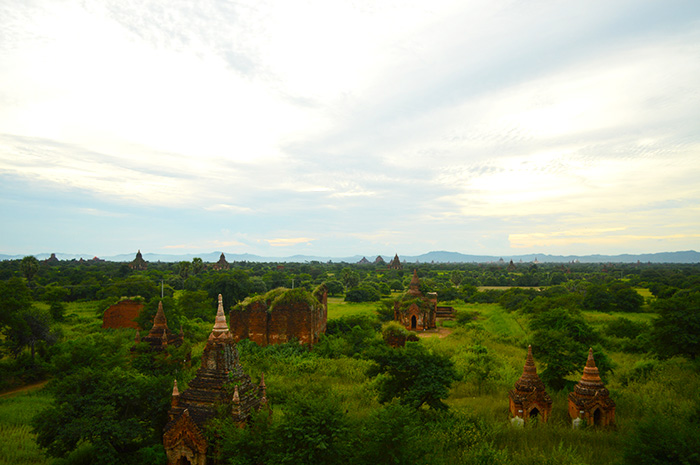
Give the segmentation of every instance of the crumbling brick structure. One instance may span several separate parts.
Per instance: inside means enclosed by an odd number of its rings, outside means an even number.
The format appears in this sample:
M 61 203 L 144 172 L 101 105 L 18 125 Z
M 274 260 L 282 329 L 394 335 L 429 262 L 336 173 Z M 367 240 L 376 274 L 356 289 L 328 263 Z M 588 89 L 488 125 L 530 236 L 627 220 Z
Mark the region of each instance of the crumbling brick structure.
M 428 329 L 436 327 L 437 305 L 437 293 L 429 293 L 426 297 L 420 290 L 420 282 L 415 269 L 413 277 L 409 286 L 409 291 L 400 299 L 394 302 L 394 320 L 400 323 L 408 330 Z
M 123 300 L 111 306 L 104 312 L 102 328 L 131 328 L 138 329 L 139 326 L 136 320 L 145 305 L 142 302 L 134 300 Z
M 596 367 L 592 349 L 589 349 L 588 359 L 583 372 L 582 378 L 568 397 L 569 403 L 568 407 L 570 419 L 575 420 L 579 419 L 585 421 L 588 425 L 599 426 L 613 426 L 615 418 L 615 403 L 609 396 L 609 392 L 605 387 L 600 377 L 598 368 Z
M 549 418 L 553 403 L 551 397 L 547 394 L 544 384 L 537 374 L 531 346 L 528 346 L 527 356 L 522 375 L 515 384 L 513 389 L 509 391 L 510 412 L 513 418 L 519 417 L 525 422 L 531 419 L 537 418 L 541 421 L 546 422 Z
M 217 415 L 227 415 L 241 427 L 245 425 L 252 411 L 264 408 L 269 409 L 264 376 L 256 386 L 252 382 L 250 376 L 243 371 L 235 343 L 226 323 L 221 294 L 219 300 L 216 320 L 203 353 L 201 364 L 194 379 L 190 381 L 188 387 L 183 393 L 179 392 L 176 380 L 173 389 L 171 407 L 168 413 L 168 422 L 164 429 L 163 443 L 166 451 L 169 465 L 203 465 L 215 463 L 211 458 L 212 453 L 217 446 L 208 442 L 216 436 L 207 436 L 206 431 L 208 422 Z
M 327 290 L 324 284 L 315 289 L 313 294 L 302 288 L 292 289 L 279 288 L 271 291 L 264 295 L 247 299 L 230 311 L 230 319 L 233 337 L 236 342 L 247 338 L 262 346 L 283 343 L 296 339 L 301 343 L 311 345 L 319 341 L 320 335 L 325 333 L 327 320 Z

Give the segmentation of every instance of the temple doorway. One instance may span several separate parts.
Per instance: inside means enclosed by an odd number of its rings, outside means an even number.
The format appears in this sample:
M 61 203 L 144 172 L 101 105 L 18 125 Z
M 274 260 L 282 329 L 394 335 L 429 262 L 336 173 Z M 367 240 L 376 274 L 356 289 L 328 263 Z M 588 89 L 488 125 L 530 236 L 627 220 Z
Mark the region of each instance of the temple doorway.
M 595 426 L 599 426 L 601 422 L 601 410 L 598 408 L 596 408 L 593 413 L 593 423 Z
M 534 408 L 530 411 L 529 416 L 531 418 L 537 418 L 539 414 L 539 412 L 537 408 Z
M 191 465 L 191 463 L 187 458 L 183 456 L 178 460 L 177 465 Z
M 417 327 L 417 319 L 415 315 L 414 314 L 411 318 L 411 329 L 416 329 Z

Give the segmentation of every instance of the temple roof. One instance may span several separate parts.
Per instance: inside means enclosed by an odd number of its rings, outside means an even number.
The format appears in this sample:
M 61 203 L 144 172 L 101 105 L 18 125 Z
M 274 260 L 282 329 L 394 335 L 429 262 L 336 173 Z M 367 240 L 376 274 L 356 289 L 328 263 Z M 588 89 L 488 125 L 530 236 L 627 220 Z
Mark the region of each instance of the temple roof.
M 219 294 L 218 299 L 218 306 L 217 313 L 214 326 L 213 325 L 212 334 L 218 335 L 229 331 L 223 307 L 222 296 L 223 295 Z
M 531 392 L 537 390 L 544 392 L 545 388 L 544 384 L 538 376 L 535 364 L 531 345 L 529 345 L 525 363 L 521 377 L 516 382 L 514 386 L 515 390 L 521 392 Z
M 411 281 L 409 285 L 409 289 L 408 293 L 412 295 L 422 295 L 422 294 L 419 287 L 420 287 L 420 281 L 417 275 L 417 271 L 418 270 L 414 269 L 413 276 Z
M 585 388 L 591 390 L 597 390 L 606 389 L 601 378 L 593 356 L 592 348 L 589 348 L 589 352 L 587 362 L 584 368 L 582 377 L 578 384 Z

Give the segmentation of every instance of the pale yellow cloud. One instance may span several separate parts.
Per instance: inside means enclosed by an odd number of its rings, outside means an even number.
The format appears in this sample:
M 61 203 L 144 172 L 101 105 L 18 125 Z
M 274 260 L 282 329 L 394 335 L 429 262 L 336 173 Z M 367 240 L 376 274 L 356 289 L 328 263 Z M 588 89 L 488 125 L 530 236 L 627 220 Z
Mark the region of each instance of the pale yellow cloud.
M 267 240 L 268 244 L 274 247 L 283 247 L 292 246 L 304 243 L 308 243 L 313 241 L 316 239 L 304 237 L 298 238 L 283 238 L 269 239 Z
M 700 234 L 643 235 L 627 234 L 614 234 L 626 228 L 611 228 L 586 231 L 569 231 L 542 233 L 510 234 L 509 239 L 511 248 L 520 248 L 543 247 L 581 245 L 606 245 L 628 246 L 633 243 L 639 243 L 649 241 L 674 241 L 700 238 Z

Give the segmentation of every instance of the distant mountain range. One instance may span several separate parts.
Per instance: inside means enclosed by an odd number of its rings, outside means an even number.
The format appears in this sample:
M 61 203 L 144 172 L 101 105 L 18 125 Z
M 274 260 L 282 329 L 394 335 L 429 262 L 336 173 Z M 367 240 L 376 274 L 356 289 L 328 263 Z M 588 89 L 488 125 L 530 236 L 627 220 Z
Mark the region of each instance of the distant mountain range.
M 511 260 L 516 263 L 522 262 L 559 263 L 568 263 L 576 261 L 583 263 L 634 263 L 638 262 L 647 263 L 700 263 L 700 252 L 692 251 L 667 252 L 648 254 L 596 255 L 567 255 L 531 254 L 508 256 L 471 255 L 455 252 L 435 251 L 415 256 L 399 255 L 402 262 L 415 263 L 483 263 L 497 262 L 502 259 L 507 262 Z M 363 259 L 363 255 L 357 255 L 346 257 L 295 255 L 287 257 L 266 257 L 250 254 L 243 254 L 225 253 L 226 258 L 229 263 L 242 261 L 255 262 L 292 262 L 301 263 L 315 261 L 321 262 L 350 263 L 356 263 Z M 143 258 L 150 262 L 169 262 L 190 261 L 195 257 L 199 257 L 205 262 L 217 262 L 222 252 L 218 251 L 204 254 L 182 254 L 176 255 L 164 254 L 144 253 Z M 87 260 L 93 259 L 94 255 L 86 254 L 75 254 L 55 253 L 56 257 L 60 260 L 82 259 Z M 117 262 L 131 262 L 134 258 L 136 253 L 101 257 L 102 260 Z M 0 254 L 0 260 L 22 259 L 25 255 L 8 255 Z M 41 253 L 33 255 L 41 261 L 50 258 L 51 253 Z M 381 255 L 387 263 L 392 259 L 394 254 Z M 364 255 L 372 263 L 377 255 Z

